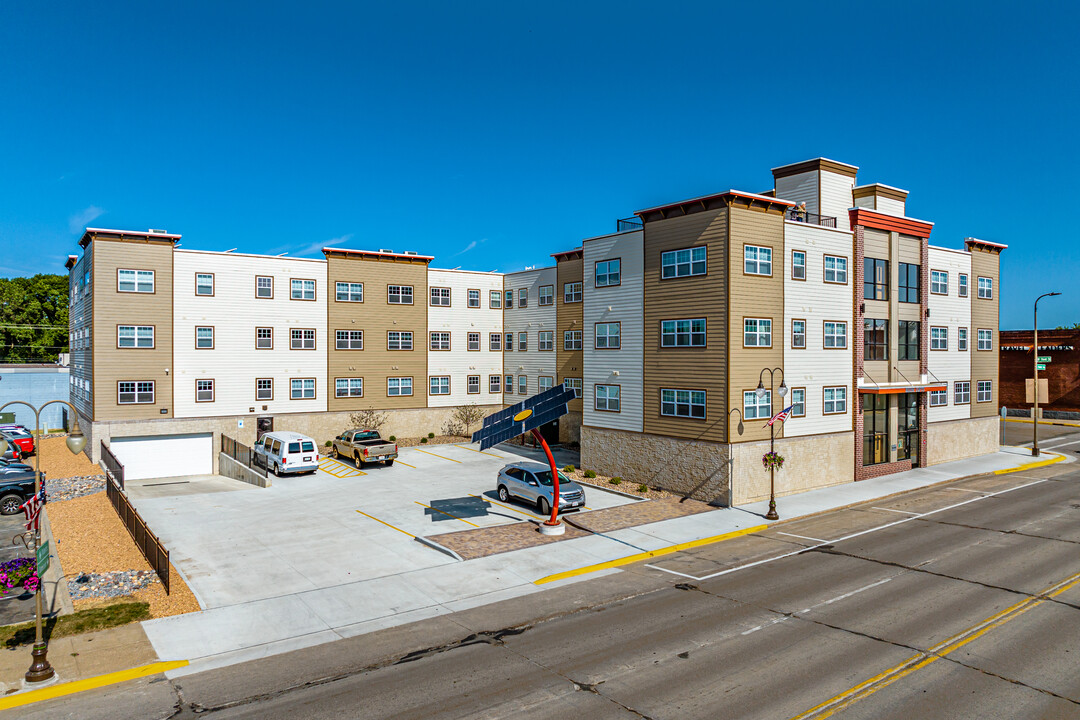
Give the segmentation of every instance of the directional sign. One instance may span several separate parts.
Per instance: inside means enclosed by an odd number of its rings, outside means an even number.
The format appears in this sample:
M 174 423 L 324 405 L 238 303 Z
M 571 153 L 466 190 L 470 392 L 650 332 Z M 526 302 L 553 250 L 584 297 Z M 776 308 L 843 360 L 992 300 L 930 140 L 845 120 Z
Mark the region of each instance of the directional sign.
M 42 577 L 49 567 L 50 559 L 50 549 L 49 542 L 46 540 L 36 551 L 36 558 L 37 574 L 39 578 Z
M 552 389 L 536 395 L 485 418 L 481 429 L 473 434 L 472 441 L 480 443 L 480 449 L 483 450 L 544 425 L 560 417 L 568 412 L 567 403 L 576 397 L 575 391 L 560 385 Z
M 1046 370 L 1046 365 L 1042 363 L 1038 363 L 1036 366 L 1036 370 L 1042 371 Z
M 1051 356 L 1038 356 L 1037 358 L 1037 362 L 1040 363 L 1050 363 L 1051 361 Z

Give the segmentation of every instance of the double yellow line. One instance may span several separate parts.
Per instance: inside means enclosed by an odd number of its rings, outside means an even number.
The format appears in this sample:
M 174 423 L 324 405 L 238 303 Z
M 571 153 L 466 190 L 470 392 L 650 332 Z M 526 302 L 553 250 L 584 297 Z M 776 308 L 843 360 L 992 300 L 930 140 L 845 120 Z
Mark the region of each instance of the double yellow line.
M 944 657 L 988 632 L 1007 623 L 1052 598 L 1066 591 L 1080 583 L 1079 572 L 1025 599 L 923 651 L 853 687 L 796 716 L 791 720 L 819 720 L 827 718 L 886 687 L 900 679 Z

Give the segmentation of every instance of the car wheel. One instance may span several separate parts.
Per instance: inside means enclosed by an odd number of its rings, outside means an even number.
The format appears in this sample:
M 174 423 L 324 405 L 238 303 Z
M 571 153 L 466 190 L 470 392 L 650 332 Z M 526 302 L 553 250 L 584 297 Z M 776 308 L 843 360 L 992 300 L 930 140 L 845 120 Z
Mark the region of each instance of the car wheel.
M 385 461 L 385 465 L 388 467 L 393 466 L 394 462 L 394 459 L 389 459 Z
M 361 458 L 361 456 L 357 453 L 354 457 L 355 464 L 358 469 L 364 469 L 365 463 Z
M 550 514 L 551 507 L 549 502 L 544 498 L 542 497 L 538 499 L 538 509 L 540 514 L 546 516 Z
M 499 499 L 503 502 L 507 502 L 509 499 L 509 494 L 507 488 L 501 485 L 498 488 L 497 492 Z
M 335 445 L 332 450 L 333 456 L 336 459 L 340 459 L 340 453 Z
M 7 515 L 13 515 L 19 512 L 20 508 L 24 501 L 19 495 L 9 494 L 0 498 L 0 514 Z

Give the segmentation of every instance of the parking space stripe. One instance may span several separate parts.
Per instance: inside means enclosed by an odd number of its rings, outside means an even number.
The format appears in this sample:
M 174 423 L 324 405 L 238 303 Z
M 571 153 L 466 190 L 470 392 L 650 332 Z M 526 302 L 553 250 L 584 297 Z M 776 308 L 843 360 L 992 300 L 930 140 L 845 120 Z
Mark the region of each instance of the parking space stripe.
M 327 457 L 320 461 L 319 466 L 323 471 L 336 477 L 343 479 L 349 477 L 353 477 L 366 475 L 367 473 L 350 467 L 338 460 Z
M 411 468 L 416 469 L 416 466 L 414 466 L 408 463 L 406 463 L 398 458 L 399 459 L 395 459 L 395 464 L 399 464 L 404 465 Z
M 416 539 L 416 536 L 408 532 L 375 517 L 364 512 L 360 510 L 356 510 L 356 512 L 384 525 L 398 531 L 411 537 Z
M 539 516 L 523 510 L 491 500 L 483 496 L 473 494 L 470 496 L 482 499 L 484 501 L 489 503 L 527 516 L 533 519 L 546 519 L 542 516 Z
M 477 453 L 494 457 L 501 459 L 504 459 L 508 456 L 502 456 L 496 455 L 491 453 L 478 450 L 467 446 L 461 445 L 456 445 L 455 447 L 472 451 Z
M 480 526 L 462 518 L 460 518 L 444 511 L 419 502 L 420 501 L 413 501 L 417 504 L 429 509 L 465 523 L 473 527 L 479 528 Z
M 426 451 L 427 450 L 422 450 L 418 448 L 411 448 L 411 449 L 430 455 L 454 462 L 456 463 L 463 464 L 462 461 L 457 460 Z

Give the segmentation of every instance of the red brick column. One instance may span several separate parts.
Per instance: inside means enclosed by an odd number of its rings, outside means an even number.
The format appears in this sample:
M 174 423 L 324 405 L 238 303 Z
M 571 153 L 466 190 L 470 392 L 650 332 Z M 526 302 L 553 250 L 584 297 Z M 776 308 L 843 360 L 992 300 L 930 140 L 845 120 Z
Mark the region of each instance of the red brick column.
M 863 294 L 864 272 L 864 232 L 862 226 L 857 225 L 853 228 L 854 246 L 854 326 L 851 333 L 854 340 L 852 388 L 851 406 L 853 411 L 853 424 L 855 451 L 854 456 L 855 480 L 863 479 L 861 472 L 863 468 L 863 439 L 864 421 L 862 409 L 861 396 L 858 391 L 858 380 L 863 377 L 865 336 L 863 329 L 865 311 Z
M 921 238 L 920 269 L 920 304 L 923 321 L 920 325 L 920 374 L 928 374 L 928 362 L 930 353 L 929 338 L 929 295 L 930 273 L 928 251 L 928 238 Z M 918 451 L 918 461 L 920 466 L 926 466 L 927 435 L 928 392 L 917 393 L 919 420 Z

